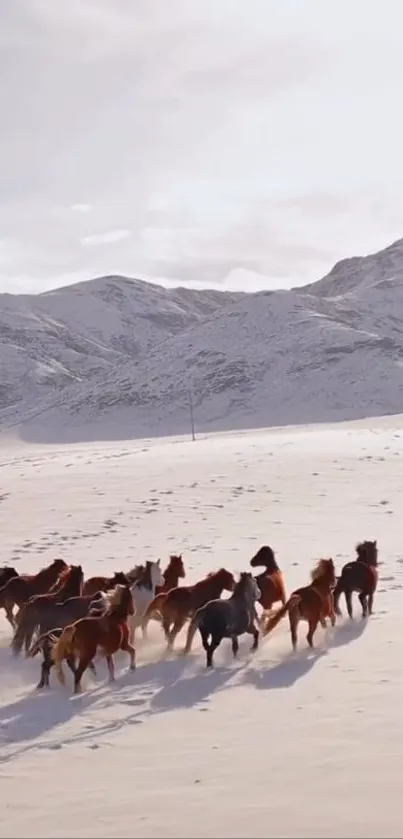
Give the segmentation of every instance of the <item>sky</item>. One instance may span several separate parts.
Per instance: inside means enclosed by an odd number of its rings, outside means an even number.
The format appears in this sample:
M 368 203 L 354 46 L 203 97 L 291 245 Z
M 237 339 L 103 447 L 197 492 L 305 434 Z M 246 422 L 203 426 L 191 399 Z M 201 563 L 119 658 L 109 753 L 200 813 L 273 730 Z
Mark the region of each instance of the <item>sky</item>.
M 398 0 L 168 0 L 0 0 L 0 292 L 35 292 L 111 272 L 172 284 L 243 289 L 284 288 L 320 279 L 339 258 L 376 251 L 403 236 L 403 122 L 401 111 L 403 68 L 403 4 Z

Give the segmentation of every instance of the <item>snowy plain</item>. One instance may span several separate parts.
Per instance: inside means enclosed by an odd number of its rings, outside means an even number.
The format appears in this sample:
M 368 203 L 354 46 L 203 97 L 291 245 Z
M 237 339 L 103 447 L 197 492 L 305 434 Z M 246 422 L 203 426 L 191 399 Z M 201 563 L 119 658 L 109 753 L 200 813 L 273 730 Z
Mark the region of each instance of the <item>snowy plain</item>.
M 195 441 L 179 438 L 58 446 L 36 446 L 3 439 L 0 449 L 0 515 L 3 563 L 15 564 L 19 571 L 37 569 L 59 555 L 73 563 L 82 563 L 86 574 L 126 569 L 138 562 L 183 551 L 188 583 L 223 565 L 239 573 L 262 543 L 273 545 L 289 591 L 309 581 L 309 572 L 318 557 L 332 555 L 339 571 L 362 539 L 378 539 L 381 568 L 374 615 L 365 623 L 354 601 L 355 621 L 340 618 L 334 630 L 318 630 L 315 653 L 306 651 L 305 626 L 300 626 L 300 650 L 293 656 L 286 619 L 252 657 L 249 638 L 242 639 L 239 660 L 234 664 L 225 641 L 217 652 L 214 672 L 207 673 L 198 641 L 191 656 L 166 658 L 159 625 L 150 625 L 150 642 L 137 641 L 137 672 L 129 675 L 125 656 L 117 656 L 117 685 L 107 686 L 105 663 L 100 661 L 97 678 L 84 677 L 85 693 L 73 698 L 70 678 L 62 689 L 53 678 L 49 692 L 35 692 L 40 660 L 12 660 L 8 645 L 11 634 L 2 614 L 0 618 L 0 778 L 2 794 L 1 837 L 282 837 L 402 837 L 403 813 L 400 802 L 403 765 L 403 672 L 401 648 L 403 632 L 403 543 L 399 518 L 403 505 L 403 415 L 341 424 L 202 436 Z

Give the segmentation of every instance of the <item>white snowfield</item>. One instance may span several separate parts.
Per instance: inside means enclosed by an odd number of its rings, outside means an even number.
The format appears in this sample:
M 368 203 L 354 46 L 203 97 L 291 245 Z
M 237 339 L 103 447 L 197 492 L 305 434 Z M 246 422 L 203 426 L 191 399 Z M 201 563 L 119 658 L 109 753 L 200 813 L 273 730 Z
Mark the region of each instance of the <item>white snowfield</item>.
M 309 582 L 311 568 L 318 557 L 332 555 L 339 570 L 353 556 L 356 542 L 377 538 L 381 565 L 374 615 L 364 622 L 354 599 L 355 620 L 341 618 L 334 629 L 318 629 L 314 653 L 306 648 L 306 625 L 300 624 L 300 649 L 292 655 L 287 618 L 252 656 L 250 636 L 241 639 L 239 660 L 233 662 L 228 641 L 216 651 L 214 671 L 207 673 L 199 639 L 191 655 L 166 657 L 160 627 L 150 624 L 150 642 L 137 642 L 137 672 L 129 674 L 127 656 L 117 655 L 117 684 L 109 687 L 105 662 L 99 661 L 97 677 L 84 676 L 84 694 L 73 697 L 70 673 L 63 689 L 52 674 L 49 691 L 36 692 L 40 660 L 13 660 L 9 649 L 10 629 L 1 616 L 0 727 L 1 837 L 212 837 L 402 837 L 403 829 L 401 794 L 403 767 L 402 713 L 403 699 L 403 543 L 401 517 L 403 506 L 403 415 L 336 426 L 303 427 L 205 437 L 197 440 L 165 439 L 59 447 L 4 444 L 0 450 L 2 561 L 15 563 L 20 571 L 37 569 L 57 556 L 84 566 L 86 574 L 129 568 L 135 563 L 182 550 L 189 583 L 222 565 L 237 572 L 248 568 L 250 558 L 263 543 L 273 545 L 289 590 Z M 178 651 L 183 647 L 183 632 L 178 640 Z

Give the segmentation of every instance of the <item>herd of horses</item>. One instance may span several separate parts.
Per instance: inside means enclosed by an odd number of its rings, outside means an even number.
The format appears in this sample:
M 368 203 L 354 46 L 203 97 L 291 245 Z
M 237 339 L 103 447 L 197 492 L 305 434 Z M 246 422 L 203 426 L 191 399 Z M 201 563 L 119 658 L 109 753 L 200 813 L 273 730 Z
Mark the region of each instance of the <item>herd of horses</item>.
M 333 627 L 340 612 L 339 600 L 344 593 L 349 618 L 353 618 L 352 595 L 357 591 L 364 619 L 371 614 L 378 577 L 378 550 L 376 541 L 364 541 L 356 546 L 356 558 L 345 564 L 337 578 L 333 559 L 320 559 L 312 570 L 310 583 L 296 590 L 287 598 L 284 576 L 269 545 L 262 546 L 250 561 L 251 569 L 264 568 L 257 576 L 251 571 L 241 571 L 238 581 L 225 567 L 211 573 L 192 585 L 180 584 L 186 575 L 182 555 L 172 555 L 164 573 L 159 560 L 136 566 L 128 572 L 115 572 L 111 577 L 97 576 L 85 579 L 81 565 L 68 565 L 63 559 L 56 559 L 36 574 L 20 574 L 11 566 L 0 567 L 0 604 L 13 630 L 11 649 L 17 657 L 24 647 L 27 658 L 42 653 L 41 676 L 37 688 L 48 686 L 51 669 L 55 666 L 59 682 L 65 683 L 64 660 L 74 676 L 74 693 L 80 692 L 83 673 L 89 668 L 95 673 L 94 659 L 98 651 L 106 658 L 110 682 L 115 680 L 113 655 L 120 649 L 128 653 L 132 671 L 136 667 L 135 632 L 140 627 L 146 640 L 149 620 L 159 621 L 165 636 L 168 650 L 172 651 L 178 633 L 188 624 L 184 654 L 190 653 L 194 636 L 199 631 L 206 656 L 207 667 L 212 667 L 214 652 L 224 638 L 230 639 L 234 657 L 238 652 L 240 635 L 247 633 L 253 637 L 252 650 L 257 650 L 260 638 L 265 638 L 288 613 L 292 646 L 296 649 L 298 624 L 302 620 L 308 623 L 307 642 L 311 648 L 318 625 L 326 627 L 328 617 Z M 259 617 L 257 609 L 258 602 L 262 609 Z

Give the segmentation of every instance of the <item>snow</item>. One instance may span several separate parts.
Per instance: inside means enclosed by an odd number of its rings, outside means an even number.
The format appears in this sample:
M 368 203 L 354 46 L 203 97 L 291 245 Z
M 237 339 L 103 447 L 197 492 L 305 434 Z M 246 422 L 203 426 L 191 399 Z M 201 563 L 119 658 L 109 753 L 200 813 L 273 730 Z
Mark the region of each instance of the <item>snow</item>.
M 374 615 L 364 623 L 355 600 L 355 621 L 339 620 L 334 630 L 318 630 L 315 654 L 306 651 L 305 626 L 301 626 L 299 651 L 293 656 L 286 619 L 262 644 L 256 656 L 250 654 L 250 638 L 242 639 L 239 659 L 235 664 L 225 641 L 217 652 L 214 672 L 207 673 L 198 641 L 191 656 L 166 658 L 158 625 L 150 625 L 150 642 L 137 641 L 137 673 L 129 675 L 125 656 L 117 656 L 117 686 L 107 685 L 105 662 L 99 662 L 97 679 L 85 676 L 83 696 L 72 697 L 70 678 L 64 689 L 54 681 L 48 693 L 36 694 L 39 661 L 13 660 L 8 648 L 10 629 L 1 615 L 0 766 L 2 793 L 1 837 L 290 837 L 401 837 L 400 789 L 403 764 L 401 733 L 403 674 L 401 663 L 403 555 L 398 517 L 402 508 L 403 415 L 343 424 L 206 435 L 194 441 L 178 438 L 54 446 L 3 443 L 0 448 L 2 561 L 15 563 L 20 570 L 36 569 L 58 555 L 83 566 L 87 574 L 128 568 L 135 563 L 182 550 L 189 582 L 222 565 L 239 572 L 263 543 L 272 544 L 284 573 L 288 591 L 309 581 L 309 572 L 318 557 L 333 555 L 338 569 L 352 556 L 357 541 L 377 538 L 381 563 Z
M 240 293 L 203 289 L 170 289 L 122 277 L 105 277 L 39 295 L 5 296 L 0 302 L 0 430 L 11 429 L 26 442 L 59 444 L 185 434 L 189 426 L 189 388 L 192 392 L 196 428 L 205 432 L 318 422 L 328 422 L 399 413 L 403 410 L 403 239 L 377 254 L 339 262 L 325 279 L 309 286 L 288 291 Z

